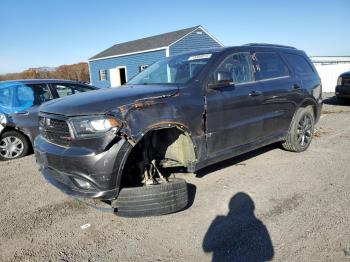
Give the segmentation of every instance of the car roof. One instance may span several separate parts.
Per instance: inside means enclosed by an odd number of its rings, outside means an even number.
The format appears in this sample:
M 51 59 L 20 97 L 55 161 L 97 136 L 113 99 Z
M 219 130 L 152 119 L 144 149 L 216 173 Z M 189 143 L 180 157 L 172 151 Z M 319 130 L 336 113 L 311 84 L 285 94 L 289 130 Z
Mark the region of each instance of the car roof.
M 247 44 L 238 46 L 232 46 L 220 47 L 203 49 L 191 51 L 180 54 L 178 55 L 189 55 L 193 54 L 193 55 L 209 53 L 218 53 L 231 50 L 246 50 L 250 48 L 256 50 L 282 50 L 290 52 L 302 52 L 302 50 L 300 50 L 294 47 L 290 46 L 272 44 L 256 43 L 249 43 L 251 44 Z
M 18 80 L 14 80 L 0 81 L 0 84 L 3 83 L 19 82 L 25 84 L 42 84 L 57 83 L 61 83 L 80 84 L 84 84 L 86 83 L 76 81 L 59 79 L 20 79 Z

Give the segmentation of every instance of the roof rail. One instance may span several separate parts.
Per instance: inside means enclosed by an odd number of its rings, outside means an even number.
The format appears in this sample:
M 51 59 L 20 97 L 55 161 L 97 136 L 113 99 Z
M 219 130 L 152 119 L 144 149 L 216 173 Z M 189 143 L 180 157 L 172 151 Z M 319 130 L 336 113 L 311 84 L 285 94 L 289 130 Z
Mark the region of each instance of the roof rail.
M 297 49 L 297 48 L 290 46 L 282 45 L 274 44 L 258 43 L 250 43 L 243 45 L 246 46 L 261 47 L 275 47 L 282 48 Z

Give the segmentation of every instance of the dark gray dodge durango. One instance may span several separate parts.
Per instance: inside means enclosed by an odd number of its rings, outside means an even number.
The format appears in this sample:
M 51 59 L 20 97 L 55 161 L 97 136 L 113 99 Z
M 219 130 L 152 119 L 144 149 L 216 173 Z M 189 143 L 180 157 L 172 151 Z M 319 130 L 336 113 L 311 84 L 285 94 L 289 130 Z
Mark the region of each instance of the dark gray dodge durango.
M 312 63 L 304 52 L 288 46 L 261 44 L 248 44 L 241 46 L 201 50 L 170 57 L 156 63 L 140 73 L 120 88 L 102 90 L 91 93 L 85 93 L 50 102 L 42 106 L 40 114 L 40 133 L 35 142 L 36 157 L 43 175 L 52 184 L 67 194 L 76 197 L 101 199 L 110 203 L 121 215 L 132 216 L 163 214 L 177 211 L 186 207 L 188 201 L 186 183 L 181 179 L 173 177 L 174 169 L 180 168 L 192 173 L 207 166 L 272 143 L 279 142 L 287 151 L 300 152 L 308 148 L 313 137 L 314 127 L 320 116 L 322 104 L 322 89 L 320 79 Z

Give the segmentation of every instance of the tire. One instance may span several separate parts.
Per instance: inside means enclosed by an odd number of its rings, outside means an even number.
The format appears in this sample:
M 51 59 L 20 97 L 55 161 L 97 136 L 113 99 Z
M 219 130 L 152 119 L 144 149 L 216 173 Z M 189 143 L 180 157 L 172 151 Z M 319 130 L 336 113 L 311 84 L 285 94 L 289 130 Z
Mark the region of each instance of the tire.
M 124 217 L 137 217 L 150 216 L 163 215 L 179 211 L 185 208 L 188 203 L 188 193 L 186 181 L 182 179 L 170 178 L 168 183 L 162 183 L 158 185 L 140 187 L 126 188 L 122 188 L 117 199 L 113 201 L 113 205 L 116 209 L 116 215 Z
M 313 111 L 313 108 L 311 106 L 304 108 L 299 108 L 296 113 L 292 121 L 289 132 L 287 136 L 286 140 L 282 145 L 285 150 L 295 152 L 303 152 L 308 148 L 311 143 L 313 137 L 314 131 L 315 119 Z M 307 123 L 305 126 L 301 123 L 307 119 Z
M 7 131 L 0 135 L 0 161 L 6 161 L 15 159 L 23 157 L 27 155 L 29 151 L 29 144 L 28 140 L 22 133 L 15 131 Z M 12 143 L 15 148 L 13 148 L 12 152 L 9 151 L 8 146 L 8 145 Z

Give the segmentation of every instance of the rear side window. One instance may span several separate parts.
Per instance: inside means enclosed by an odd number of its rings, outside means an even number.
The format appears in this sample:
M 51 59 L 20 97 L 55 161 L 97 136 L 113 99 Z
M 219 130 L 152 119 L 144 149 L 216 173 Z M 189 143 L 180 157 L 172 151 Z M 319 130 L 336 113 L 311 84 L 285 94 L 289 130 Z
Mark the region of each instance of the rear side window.
M 256 80 L 260 80 L 269 79 L 287 76 L 289 75 L 289 72 L 287 67 L 283 61 L 277 53 L 271 52 L 257 52 L 253 54 L 253 61 L 255 62 L 256 76 Z
M 314 72 L 311 66 L 307 60 L 303 57 L 299 55 L 287 53 L 285 55 L 287 61 L 294 70 L 296 74 L 301 75 L 309 75 L 314 73 Z
M 95 89 L 88 86 L 79 85 L 71 84 L 67 84 L 61 83 L 63 84 L 53 84 L 53 86 L 56 90 L 58 94 L 59 97 L 63 97 L 71 95 L 89 91 L 95 90 Z

